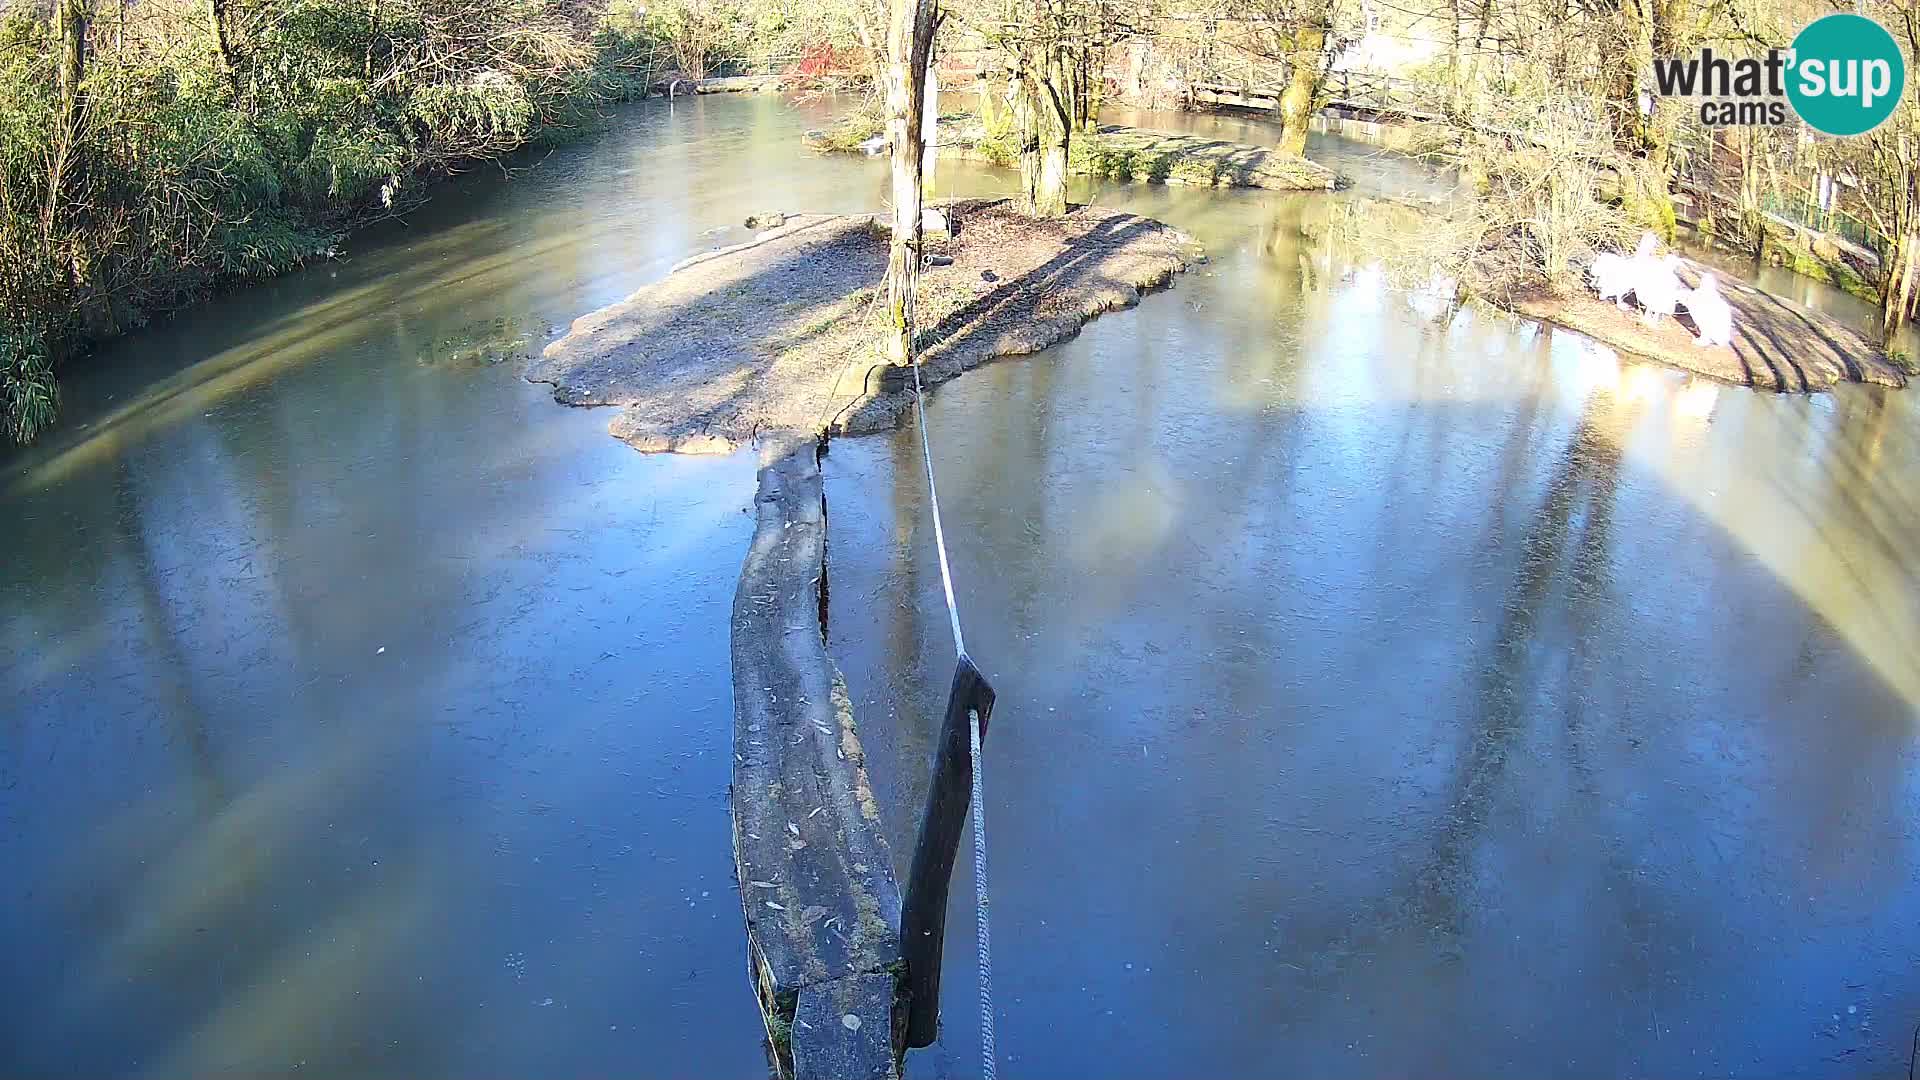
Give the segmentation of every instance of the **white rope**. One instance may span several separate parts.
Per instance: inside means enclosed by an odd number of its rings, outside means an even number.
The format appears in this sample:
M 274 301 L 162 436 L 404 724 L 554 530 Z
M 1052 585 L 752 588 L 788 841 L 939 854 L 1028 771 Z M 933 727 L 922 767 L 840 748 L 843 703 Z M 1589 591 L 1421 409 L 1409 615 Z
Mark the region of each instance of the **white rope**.
M 989 909 L 980 717 L 976 711 L 968 710 L 972 784 L 973 868 L 977 910 L 977 991 L 980 1014 L 982 1053 L 982 1074 L 985 1080 L 997 1080 L 996 1045 L 991 989 L 991 966 Z M 945 543 L 924 405 L 924 391 L 918 363 L 913 364 L 916 417 L 920 432 L 942 582 L 956 653 L 960 658 L 966 655 Z
M 991 971 L 989 905 L 987 886 L 987 853 L 979 718 L 976 712 L 969 710 L 972 763 L 974 878 L 977 907 L 977 975 L 983 1060 L 982 1073 L 986 1080 L 996 1080 L 996 1059 L 994 1016 L 991 995 Z
M 919 363 L 911 364 L 914 378 L 916 415 L 920 432 L 934 526 L 938 559 L 956 653 L 966 655 L 946 549 L 932 461 L 923 401 L 923 389 L 919 372 Z

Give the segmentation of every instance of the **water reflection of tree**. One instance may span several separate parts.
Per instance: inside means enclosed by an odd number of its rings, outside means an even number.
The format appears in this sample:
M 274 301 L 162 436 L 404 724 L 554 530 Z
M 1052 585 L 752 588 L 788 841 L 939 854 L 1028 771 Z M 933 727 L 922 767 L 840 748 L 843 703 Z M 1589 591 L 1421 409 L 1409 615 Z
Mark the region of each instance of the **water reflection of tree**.
M 1410 944 L 1414 953 L 1459 958 L 1473 921 L 1485 906 L 1473 856 L 1485 840 L 1496 808 L 1513 790 L 1507 773 L 1522 747 L 1537 737 L 1564 745 L 1569 769 L 1584 773 L 1582 704 L 1542 687 L 1543 666 L 1567 651 L 1551 644 L 1570 631 L 1576 656 L 1585 644 L 1580 635 L 1584 619 L 1598 617 L 1604 598 L 1616 485 L 1621 467 L 1617 406 L 1599 401 L 1585 410 L 1551 469 L 1543 498 L 1513 553 L 1492 632 L 1482 648 L 1456 753 L 1450 767 L 1451 782 L 1426 853 L 1400 882 L 1359 913 L 1349 909 L 1287 914 L 1288 954 L 1310 962 L 1307 975 L 1315 986 L 1334 987 L 1353 979 L 1351 968 Z M 1569 784 L 1571 790 L 1593 793 L 1591 782 Z M 1283 1007 L 1286 1014 L 1297 1010 L 1297 1001 Z M 1555 732 L 1541 726 L 1559 720 Z
M 933 687 L 940 684 L 929 676 L 929 642 L 922 630 L 923 611 L 940 602 L 936 588 L 924 588 L 918 564 L 923 546 L 918 528 L 925 511 L 923 466 L 918 432 L 911 425 L 886 437 L 891 532 L 886 545 L 890 564 L 878 594 L 889 613 L 883 633 L 885 700 L 890 701 L 895 758 L 891 772 L 899 813 L 891 815 L 895 871 L 902 874 L 910 859 L 919 810 L 925 801 L 941 706 L 932 702 Z M 855 604 L 853 597 L 830 597 L 829 607 Z M 829 567 L 832 560 L 832 508 L 829 504 Z
M 179 639 L 179 632 L 170 613 L 156 564 L 158 558 L 148 543 L 143 505 L 127 455 L 115 458 L 113 488 L 117 545 L 132 579 L 139 624 L 151 654 L 150 666 L 163 716 L 172 723 L 185 748 L 202 819 L 210 820 L 231 797 L 212 755 L 206 715 L 193 688 L 191 652 Z
M 1594 411 L 1605 406 L 1589 404 L 1550 475 L 1545 497 L 1521 544 L 1487 655 L 1479 666 L 1463 751 L 1454 767 L 1454 787 L 1430 858 L 1416 876 L 1412 907 L 1422 923 L 1455 938 L 1464 930 L 1460 900 L 1470 887 L 1467 853 L 1485 830 L 1491 806 L 1504 787 L 1505 772 L 1516 747 L 1525 740 L 1531 723 L 1545 718 L 1535 687 L 1542 622 L 1556 611 L 1550 594 L 1556 581 L 1570 581 L 1565 610 L 1578 623 L 1583 592 L 1591 600 L 1602 593 L 1621 452 L 1617 439 L 1602 431 Z M 1561 719 L 1577 725 L 1577 701 L 1561 699 Z M 1570 752 L 1578 746 L 1577 736 L 1566 741 Z M 1574 644 L 1580 645 L 1580 630 L 1575 627 Z
M 97 862 L 84 868 L 105 922 L 87 962 L 74 965 L 91 999 L 83 1008 L 153 1014 L 145 1034 L 167 1040 L 142 1052 L 182 1071 L 260 1065 L 319 1048 L 300 1033 L 315 1025 L 334 1026 L 358 1015 L 357 980 L 385 951 L 355 948 L 411 927 L 424 876 L 417 861 L 397 859 L 402 885 L 389 880 L 356 881 L 344 890 L 289 890 L 289 872 L 313 872 L 312 851 L 338 842 L 310 820 L 317 809 L 333 813 L 342 789 L 363 783 L 374 750 L 366 731 L 348 728 L 305 745 L 297 765 L 253 760 L 265 770 L 235 787 L 216 750 L 223 734 L 242 733 L 239 747 L 308 730 L 303 724 L 281 725 L 279 713 L 234 714 L 247 686 L 281 684 L 280 661 L 292 659 L 294 673 L 324 634 L 325 607 L 296 589 L 303 576 L 332 574 L 341 553 L 309 542 L 298 520 L 296 489 L 338 463 L 337 456 L 304 454 L 272 397 L 258 408 L 170 433 L 169 455 L 117 455 L 111 469 L 112 539 L 128 583 L 115 606 L 126 606 L 145 647 L 134 687 L 185 754 L 183 783 L 164 764 L 153 790 L 105 831 Z M 352 714 L 339 679 L 284 686 L 293 716 L 327 721 Z M 150 807 L 167 807 L 177 790 L 190 793 L 195 820 L 174 824 Z M 388 404 L 422 424 L 432 424 L 431 410 L 415 399 Z M 427 535 L 419 506 L 409 506 L 403 535 Z M 418 464 L 433 457 L 417 446 L 401 460 Z M 158 983 L 172 987 L 162 1004 L 148 998 Z M 230 689 L 215 699 L 202 690 L 217 680 Z M 262 588 L 279 600 L 261 613 Z M 219 635 L 237 622 L 242 633 L 223 642 Z M 404 835 L 381 850 L 404 853 Z M 324 947 L 303 939 L 325 931 Z M 142 463 L 165 462 L 155 476 Z M 410 1049 L 388 1047 L 388 1061 Z

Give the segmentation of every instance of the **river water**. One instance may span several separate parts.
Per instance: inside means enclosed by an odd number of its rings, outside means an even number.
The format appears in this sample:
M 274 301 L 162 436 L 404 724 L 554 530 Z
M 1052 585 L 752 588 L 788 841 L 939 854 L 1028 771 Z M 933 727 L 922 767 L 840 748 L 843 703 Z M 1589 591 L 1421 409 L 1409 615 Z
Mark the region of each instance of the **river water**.
M 1000 691 L 986 758 L 998 1038 L 1008 1075 L 1890 1076 L 1904 1073 L 1920 1011 L 1920 611 L 1915 397 L 1852 385 L 1818 398 L 1761 395 L 1630 362 L 1576 335 L 1473 309 L 1439 322 L 1440 305 L 1388 286 L 1373 252 L 1342 247 L 1321 198 L 1138 187 L 1099 195 L 1188 228 L 1216 257 L 1131 312 L 1104 317 L 1044 358 L 992 366 L 939 388 L 928 418 L 967 646 Z M 834 649 L 846 668 L 900 859 L 905 857 L 953 659 L 914 433 L 835 443 L 827 460 Z M 947 1027 L 919 1075 L 978 1075 L 971 890 L 962 884 L 949 937 Z M 1346 199 L 1432 196 L 1444 183 L 1405 162 L 1323 142 L 1317 151 L 1362 181 Z M 1858 307 L 1838 294 L 1812 296 L 1840 315 Z
M 940 389 L 929 412 L 968 643 L 1002 695 L 987 753 L 1000 1043 L 1008 1074 L 1893 1075 L 1920 1014 L 1920 769 L 1914 398 L 1860 387 L 1817 398 L 1765 397 L 1626 362 L 1570 334 L 1471 310 L 1442 325 L 1431 304 L 1392 288 L 1323 224 L 1334 197 L 1134 187 L 1096 194 L 1194 232 L 1215 259 L 1047 355 L 984 368 Z M 562 409 L 518 378 L 521 354 L 690 253 L 738 239 L 750 211 L 872 209 L 886 188 L 879 162 L 806 155 L 796 138 L 836 106 L 712 98 L 640 105 L 519 174 L 465 177 L 408 220 L 353 238 L 344 258 L 223 299 L 120 342 L 70 383 L 67 422 L 41 446 L 0 461 L 0 946 L 0 1075 L 207 1073 L 759 1075 L 763 1070 L 728 849 L 727 608 L 750 526 L 753 460 L 644 458 L 604 435 L 605 413 Z M 833 631 L 902 863 L 951 660 L 913 432 L 836 442 L 827 461 Z M 971 907 L 956 889 L 944 1038 L 908 1062 L 914 1077 L 976 1073 Z M 1444 177 L 1357 145 L 1317 140 L 1311 152 L 1363 181 L 1346 199 L 1444 193 Z M 955 164 L 940 179 L 956 195 L 1008 190 L 1009 174 Z

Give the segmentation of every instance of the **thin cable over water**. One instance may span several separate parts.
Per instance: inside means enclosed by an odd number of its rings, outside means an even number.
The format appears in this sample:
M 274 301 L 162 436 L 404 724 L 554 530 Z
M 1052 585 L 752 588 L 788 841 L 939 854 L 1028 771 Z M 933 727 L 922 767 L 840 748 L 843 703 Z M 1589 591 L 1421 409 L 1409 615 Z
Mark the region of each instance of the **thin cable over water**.
M 955 648 L 958 655 L 966 655 L 946 549 L 923 401 L 923 389 L 918 361 L 911 364 L 914 379 L 916 416 L 920 433 L 936 540 L 938 559 Z
M 980 729 L 978 713 L 969 710 L 969 724 L 972 764 L 974 877 L 977 907 L 977 934 L 978 992 L 981 1026 L 983 1064 L 982 1071 L 986 1080 L 995 1080 L 997 1056 L 993 1012 L 990 989 L 991 973 L 989 906 L 987 888 L 987 849 L 985 832 Z

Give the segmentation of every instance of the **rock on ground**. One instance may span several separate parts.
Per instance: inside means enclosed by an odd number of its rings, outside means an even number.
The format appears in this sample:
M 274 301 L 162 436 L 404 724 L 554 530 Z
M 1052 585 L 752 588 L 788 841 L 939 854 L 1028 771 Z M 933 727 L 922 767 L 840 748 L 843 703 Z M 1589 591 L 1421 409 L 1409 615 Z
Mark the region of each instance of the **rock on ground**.
M 1728 383 L 1778 391 L 1807 392 L 1826 390 L 1842 380 L 1902 387 L 1906 378 L 1877 346 L 1833 318 L 1763 291 L 1715 269 L 1721 292 L 1734 311 L 1734 339 L 1731 346 L 1702 347 L 1675 318 L 1664 318 L 1654 327 L 1648 328 L 1635 313 L 1627 313 L 1586 293 L 1572 297 L 1529 296 L 1510 305 L 1519 313 L 1574 329 L 1618 349 Z M 1697 285 L 1701 267 L 1688 261 L 1682 268 L 1680 278 L 1689 288 Z
M 825 433 L 878 431 L 898 424 L 912 399 L 879 354 L 885 323 L 886 230 L 870 216 L 801 215 L 746 243 L 691 258 L 625 300 L 576 320 L 527 372 L 530 380 L 554 385 L 554 397 L 563 404 L 623 406 L 609 430 L 642 451 L 723 452 L 751 442 L 776 447 Z M 1004 200 L 955 203 L 953 237 L 928 241 L 928 252 L 953 259 L 921 273 L 918 305 L 923 380 L 932 385 L 996 357 L 1026 355 L 1073 336 L 1092 316 L 1136 303 L 1144 290 L 1167 284 L 1198 252 L 1189 237 L 1153 219 L 1086 206 L 1057 221 L 1031 221 L 1016 214 Z

